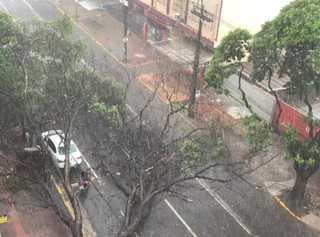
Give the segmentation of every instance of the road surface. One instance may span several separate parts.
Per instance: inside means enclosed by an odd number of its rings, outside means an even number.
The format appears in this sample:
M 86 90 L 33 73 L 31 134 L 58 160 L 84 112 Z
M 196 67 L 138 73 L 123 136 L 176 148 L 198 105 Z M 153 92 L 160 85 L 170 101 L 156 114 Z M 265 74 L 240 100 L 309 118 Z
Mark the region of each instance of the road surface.
M 192 183 L 198 188 L 188 190 L 191 202 L 183 202 L 164 194 L 158 198 L 148 221 L 138 235 L 145 237 L 156 236 L 163 237 L 167 236 L 174 237 L 191 236 L 244 237 L 251 236 L 268 237 L 272 236 L 279 237 L 296 237 L 305 236 L 309 237 L 318 236 L 280 207 L 273 197 L 262 191 L 254 190 L 245 183 L 239 180 L 235 181 L 231 189 L 224 186 L 216 187 L 217 191 L 208 188 L 207 184 L 196 180 Z M 83 196 L 79 191 L 79 197 L 89 216 L 92 224 L 99 236 L 114 236 L 120 224 L 124 211 L 125 200 L 121 194 L 113 185 L 109 178 L 98 170 L 94 170 L 96 178 L 87 195 Z M 34 17 L 47 21 L 61 14 L 53 4 L 46 0 L 0 0 L 0 10 L 10 12 L 15 19 L 26 21 Z M 111 56 L 106 52 L 83 31 L 75 25 L 74 37 L 83 37 L 93 47 L 86 61 L 91 65 L 93 58 L 101 74 L 114 77 L 118 82 L 126 83 L 128 79 L 125 69 Z M 144 85 L 134 78 L 128 92 L 128 104 L 135 111 L 139 111 L 151 93 Z M 148 111 L 148 115 L 144 119 L 162 119 L 168 108 L 165 103 L 156 97 Z M 96 167 L 97 163 L 90 153 L 90 145 L 85 137 L 80 136 L 76 142 L 84 144 L 80 147 L 84 154 L 88 164 L 92 167 Z M 181 116 L 176 116 L 175 122 L 180 125 L 175 126 L 173 133 L 180 134 L 184 131 L 190 129 L 190 125 Z

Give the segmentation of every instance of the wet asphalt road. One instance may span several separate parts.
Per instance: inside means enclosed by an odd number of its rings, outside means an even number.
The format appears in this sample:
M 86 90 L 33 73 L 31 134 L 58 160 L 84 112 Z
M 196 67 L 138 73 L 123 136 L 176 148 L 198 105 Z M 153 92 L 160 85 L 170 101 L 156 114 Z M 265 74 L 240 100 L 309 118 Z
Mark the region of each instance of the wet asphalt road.
M 145 225 L 139 236 L 148 237 L 154 236 L 165 237 L 199 236 L 234 237 L 258 236 L 263 237 L 296 237 L 305 236 L 309 237 L 318 236 L 297 220 L 290 215 L 267 193 L 253 189 L 243 182 L 239 180 L 232 185 L 232 190 L 224 186 L 219 187 L 217 192 L 220 196 L 231 208 L 231 213 L 236 213 L 242 220 L 245 226 L 236 221 L 214 197 L 195 181 L 192 182 L 199 188 L 188 191 L 192 202 L 182 202 L 167 195 L 160 196 L 154 206 L 150 218 Z M 99 178 L 94 181 L 95 185 L 91 186 L 87 195 L 78 194 L 81 201 L 87 212 L 92 224 L 99 236 L 114 236 L 120 225 L 125 201 L 124 197 L 114 186 L 108 177 L 103 175 L 99 170 L 95 170 Z M 28 20 L 38 15 L 45 20 L 50 20 L 60 13 L 51 3 L 45 0 L 31 1 L 15 0 L 0 0 L 0 11 L 10 11 L 15 19 Z M 112 76 L 118 81 L 123 83 L 127 82 L 126 74 L 122 66 L 103 51 L 81 30 L 75 26 L 74 37 L 84 37 L 92 47 L 91 55 L 95 58 L 102 74 Z M 128 102 L 135 112 L 139 110 L 151 93 L 139 82 L 134 79 L 128 92 L 129 98 Z M 167 112 L 167 106 L 156 97 L 148 111 L 147 119 L 164 119 L 162 115 Z M 98 164 L 91 155 L 91 143 L 82 135 L 73 139 L 79 144 L 83 144 L 80 148 L 93 168 Z M 173 133 L 180 134 L 191 127 L 180 117 L 176 117 Z

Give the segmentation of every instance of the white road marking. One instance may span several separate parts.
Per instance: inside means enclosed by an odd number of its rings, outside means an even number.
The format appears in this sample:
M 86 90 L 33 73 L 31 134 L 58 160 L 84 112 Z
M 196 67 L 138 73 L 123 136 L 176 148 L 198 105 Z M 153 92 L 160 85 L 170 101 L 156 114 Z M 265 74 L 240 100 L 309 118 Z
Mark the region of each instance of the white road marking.
M 184 220 L 173 207 L 168 201 L 167 199 L 164 200 L 166 203 L 174 213 L 180 220 L 183 224 L 188 230 L 192 235 L 193 237 L 197 237 L 197 236 L 189 226 Z
M 23 0 L 28 7 L 33 11 L 35 10 L 24 0 Z
M 196 180 L 211 196 L 227 211 L 238 223 L 249 235 L 254 235 L 253 232 L 253 230 L 245 224 L 241 217 L 236 214 L 232 209 L 217 193 L 212 191 L 205 182 L 201 179 L 196 178 Z M 256 237 L 258 237 L 257 235 Z
M 32 12 L 38 19 L 43 20 L 39 14 L 24 0 L 23 0 L 26 5 L 30 8 Z
M 127 109 L 132 113 L 135 117 L 139 115 L 133 110 L 133 109 L 130 105 L 126 104 Z
M 85 158 L 83 155 L 83 159 L 88 167 L 96 178 L 97 179 L 99 179 L 97 175 L 94 170 L 93 170 L 91 166 Z
M 1 6 L 3 7 L 6 12 L 10 14 L 10 13 L 2 3 L 0 1 Z
M 122 211 L 121 209 L 120 212 L 123 217 L 125 216 L 123 212 Z
M 10 12 L 9 12 L 5 6 L 0 2 L 0 4 L 4 9 L 4 10 L 12 16 Z M 13 21 L 16 22 L 16 20 L 12 17 Z
M 245 223 L 239 215 L 233 211 L 231 207 L 215 192 L 212 191 L 208 186 L 205 181 L 196 178 L 196 180 L 212 197 L 230 214 L 245 231 L 250 235 L 254 235 L 253 230 L 245 224 Z M 126 106 L 131 113 L 135 116 L 138 114 L 133 110 L 134 109 L 127 104 L 126 105 Z M 188 169 L 187 172 L 191 175 L 193 175 L 192 171 Z M 175 212 L 173 208 L 172 211 L 174 211 Z M 167 202 L 168 206 L 170 203 L 168 204 Z M 254 236 L 257 237 L 259 236 Z
M 126 104 L 127 109 L 131 112 L 129 113 L 132 113 L 134 117 L 138 117 L 138 115 L 132 107 L 128 104 Z M 145 121 L 144 120 L 141 121 L 143 126 L 144 124 L 145 126 Z

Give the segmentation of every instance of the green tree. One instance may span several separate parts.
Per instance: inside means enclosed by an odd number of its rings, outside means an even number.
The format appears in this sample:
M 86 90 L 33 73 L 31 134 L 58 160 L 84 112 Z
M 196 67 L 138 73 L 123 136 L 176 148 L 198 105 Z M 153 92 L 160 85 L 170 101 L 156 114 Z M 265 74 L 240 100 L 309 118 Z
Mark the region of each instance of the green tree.
M 299 208 L 303 205 L 306 185 L 309 178 L 320 168 L 320 159 L 318 151 L 320 131 L 318 119 L 314 118 L 312 105 L 309 96 L 311 92 L 319 93 L 320 82 L 319 78 L 320 68 L 319 57 L 320 53 L 320 2 L 316 0 L 295 0 L 283 8 L 277 17 L 271 21 L 265 23 L 260 31 L 251 38 L 249 44 L 242 44 L 248 54 L 248 60 L 253 63 L 253 72 L 251 75 L 253 82 L 265 79 L 269 79 L 269 87 L 271 91 L 276 98 L 281 113 L 281 107 L 279 103 L 277 95 L 273 90 L 270 84 L 272 76 L 275 73 L 282 77 L 286 75 L 290 77 L 290 81 L 285 85 L 287 93 L 297 95 L 308 106 L 308 115 L 305 122 L 309 128 L 309 137 L 304 140 L 300 139 L 297 130 L 291 125 L 286 125 L 286 132 L 284 133 L 286 157 L 294 159 L 294 167 L 296 174 L 296 181 L 291 192 L 290 196 L 294 204 Z M 217 52 L 213 58 L 210 69 L 205 77 L 209 84 L 223 89 L 223 81 L 219 80 L 220 77 L 226 78 L 230 72 L 229 70 L 220 66 L 223 62 L 227 63 L 228 61 L 219 59 L 221 54 L 233 48 L 240 50 L 239 44 L 244 41 L 238 42 L 238 45 L 229 40 L 234 33 L 233 31 L 221 42 L 226 43 L 218 47 Z M 251 126 L 248 142 L 254 143 L 253 134 L 258 133 L 259 129 L 255 129 Z M 280 113 L 276 120 L 278 125 Z M 264 128 L 261 133 L 266 134 Z M 219 47 L 224 49 L 222 53 Z M 260 125 L 261 128 L 265 126 Z
M 97 74 L 95 70 L 82 63 L 88 54 L 89 48 L 81 38 L 74 40 L 72 35 L 73 29 L 73 24 L 70 18 L 65 15 L 61 15 L 51 21 L 44 22 L 35 19 L 29 22 L 14 22 L 10 15 L 5 13 L 0 13 L 0 38 L 0 96 L 11 102 L 12 108 L 6 106 L 4 111 L 9 114 L 12 110 L 20 113 L 20 119 L 13 122 L 18 124 L 25 130 L 32 134 L 39 134 L 43 132 L 44 126 L 53 130 L 62 129 L 65 134 L 63 138 L 66 153 L 65 166 L 63 175 L 58 169 L 58 174 L 74 210 L 75 220 L 69 220 L 60 215 L 61 219 L 69 226 L 73 236 L 77 237 L 82 236 L 82 219 L 79 201 L 71 187 L 69 179 L 69 148 L 74 128 L 79 125 L 82 118 L 100 114 L 107 114 L 108 119 L 113 123 L 119 120 L 118 111 L 121 107 L 124 96 L 122 87 L 117 84 L 110 78 L 104 78 Z M 10 125 L 7 119 L 1 123 Z
M 320 51 L 320 3 L 316 0 L 310 0 L 306 1 L 300 0 L 296 0 L 283 8 L 280 13 L 270 24 L 270 33 L 272 36 L 270 43 L 271 47 L 277 47 L 282 54 L 279 70 L 279 76 L 286 75 L 290 76 L 290 81 L 286 86 L 289 93 L 298 95 L 300 99 L 304 101 L 308 108 L 308 114 L 306 122 L 309 128 L 309 137 L 305 140 L 298 140 L 296 132 L 290 132 L 293 128 L 289 126 L 286 127 L 285 140 L 285 149 L 290 158 L 294 158 L 294 168 L 296 172 L 296 181 L 290 195 L 293 201 L 301 208 L 304 198 L 306 185 L 309 179 L 320 167 L 320 157 L 317 151 L 319 144 L 319 136 L 320 131 L 315 129 L 320 126 L 318 120 L 313 117 L 313 109 L 309 99 L 309 95 L 314 89 L 318 94 L 320 83 L 319 77 L 320 68 L 318 56 Z
M 243 62 L 247 61 L 248 57 L 248 48 L 252 37 L 248 30 L 242 29 L 237 29 L 232 31 L 226 36 L 224 37 L 219 45 L 216 49 L 209 68 L 206 73 L 204 78 L 208 84 L 208 86 L 213 86 L 219 92 L 229 93 L 224 86 L 224 80 L 228 78 L 233 74 L 238 74 L 238 88 L 242 94 L 242 98 L 244 102 L 246 107 L 251 110 L 249 103 L 244 92 L 241 87 L 241 80 L 244 68 Z
M 250 75 L 253 83 L 260 82 L 266 78 L 268 82 L 268 87 L 271 92 L 275 98 L 277 105 L 279 108 L 279 113 L 276 119 L 276 129 L 278 132 L 279 121 L 282 111 L 281 105 L 278 96 L 276 92 L 271 85 L 272 79 L 274 74 L 280 74 L 279 69 L 281 62 L 281 52 L 276 45 L 272 44 L 271 22 L 269 21 L 263 24 L 260 31 L 254 35 L 250 43 L 250 47 L 249 52 L 250 52 L 249 59 L 253 66 L 253 71 Z

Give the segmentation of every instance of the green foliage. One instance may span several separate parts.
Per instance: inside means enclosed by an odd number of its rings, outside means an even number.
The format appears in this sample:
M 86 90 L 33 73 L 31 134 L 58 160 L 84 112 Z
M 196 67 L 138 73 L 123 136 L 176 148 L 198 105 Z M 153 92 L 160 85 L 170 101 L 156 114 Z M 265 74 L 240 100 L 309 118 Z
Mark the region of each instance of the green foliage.
M 188 166 L 193 165 L 199 164 L 203 155 L 204 149 L 202 142 L 190 140 L 186 140 L 180 150 L 182 154 L 186 157 L 186 160 L 184 161 Z
M 15 107 L 21 113 L 18 117 L 22 117 L 27 114 L 33 114 L 35 105 L 36 105 L 38 115 L 43 119 L 50 120 L 54 118 L 55 122 L 65 123 L 70 119 L 77 119 L 82 115 L 86 115 L 89 110 L 100 116 L 104 121 L 114 125 L 119 122 L 119 111 L 122 107 L 124 95 L 124 91 L 121 85 L 117 84 L 112 78 L 103 78 L 94 71 L 82 65 L 82 60 L 87 57 L 89 50 L 87 45 L 83 39 L 79 38 L 75 40 L 72 35 L 73 31 L 73 24 L 70 18 L 65 15 L 60 15 L 51 21 L 41 21 L 34 19 L 29 22 L 14 22 L 9 14 L 0 13 L 0 33 L 1 37 L 0 44 L 0 93 L 4 93 L 10 97 Z
M 95 115 L 103 117 L 108 123 L 113 125 L 118 126 L 120 121 L 120 117 L 118 107 L 119 106 L 115 105 L 110 106 L 110 107 L 103 102 L 98 100 L 98 96 L 94 95 L 91 102 L 89 104 L 89 108 L 88 112 L 91 113 L 95 114 Z
M 229 32 L 229 34 L 223 38 L 221 42 L 217 48 L 216 47 L 215 53 L 212 59 L 211 64 L 205 75 L 204 79 L 208 84 L 208 86 L 213 86 L 218 92 L 223 93 L 229 93 L 224 86 L 224 79 L 229 78 L 232 74 L 236 74 L 239 67 L 241 63 L 246 57 L 247 51 L 247 47 L 251 38 L 249 31 L 242 29 L 236 29 L 236 30 Z
M 273 33 L 273 37 L 274 43 L 278 45 L 281 48 L 286 47 L 292 45 L 302 45 L 309 44 L 308 47 L 312 47 L 312 43 L 320 40 L 320 5 L 318 0 L 295 0 L 281 9 L 280 13 L 273 21 L 271 26 L 271 30 Z
M 284 124 L 284 125 L 286 129 L 283 134 L 284 139 L 285 137 L 285 142 L 284 146 L 286 151 L 285 156 L 286 159 L 292 158 L 300 164 L 318 165 L 320 161 L 319 158 L 319 152 L 320 148 L 318 142 L 314 142 L 314 139 L 308 138 L 310 139 L 299 139 L 300 134 L 296 128 L 291 124 Z
M 318 0 L 295 0 L 283 8 L 280 13 L 275 19 L 271 21 L 270 28 L 270 33 L 272 36 L 270 39 L 270 44 L 274 47 L 278 48 L 279 53 L 281 51 L 283 55 L 279 72 L 280 76 L 286 74 L 290 76 L 290 81 L 286 86 L 288 87 L 291 94 L 297 94 L 302 98 L 313 90 L 319 91 L 320 87 L 319 73 L 320 69 L 319 57 L 320 51 L 320 5 Z
M 258 33 L 254 35 L 250 44 L 250 52 L 249 61 L 252 62 L 253 70 L 250 76 L 254 82 L 260 82 L 266 78 L 270 78 L 274 72 L 280 60 L 280 54 L 278 49 L 276 45 L 271 44 L 272 40 L 272 32 L 270 32 L 270 28 L 271 22 L 269 21 L 262 25 L 261 29 Z
M 100 115 L 105 115 L 107 112 L 107 108 L 104 102 L 102 102 L 98 101 L 98 96 L 96 95 L 94 95 L 90 104 L 89 103 L 89 108 L 88 112 L 90 113 L 94 113 Z
M 205 131 L 199 132 L 195 134 L 189 139 L 185 140 L 180 150 L 181 153 L 184 159 L 183 165 L 188 167 L 191 166 L 196 166 L 203 162 L 209 162 L 213 160 L 221 158 L 226 152 L 227 150 L 224 143 L 223 138 L 217 132 L 213 130 L 208 130 L 210 131 Z
M 257 114 L 254 113 L 254 114 L 250 116 L 246 116 L 242 121 L 242 124 L 246 127 L 245 138 L 248 143 L 254 146 L 259 149 L 261 149 L 265 151 L 269 148 L 272 142 L 271 139 L 271 134 L 272 132 L 269 125 L 264 121 L 259 121 L 258 118 Z

